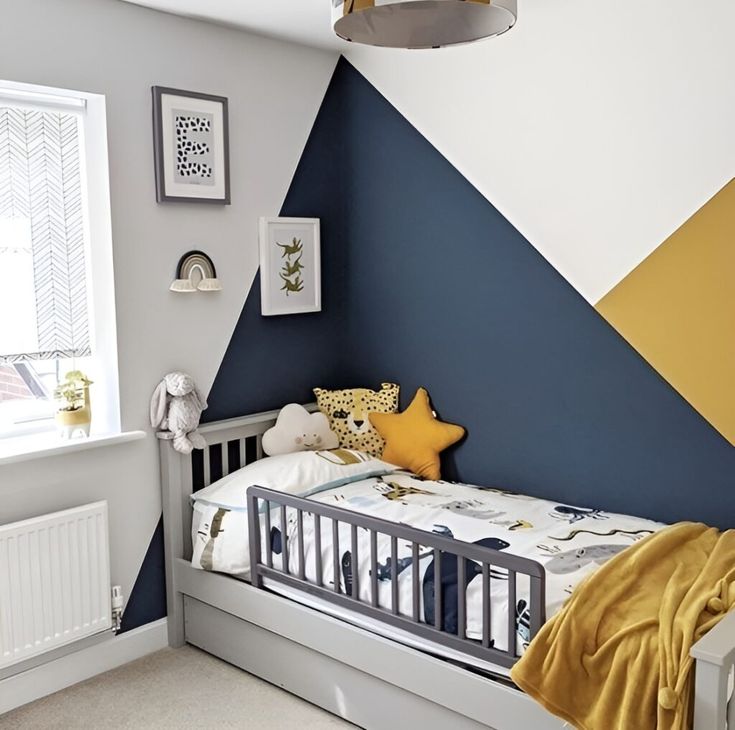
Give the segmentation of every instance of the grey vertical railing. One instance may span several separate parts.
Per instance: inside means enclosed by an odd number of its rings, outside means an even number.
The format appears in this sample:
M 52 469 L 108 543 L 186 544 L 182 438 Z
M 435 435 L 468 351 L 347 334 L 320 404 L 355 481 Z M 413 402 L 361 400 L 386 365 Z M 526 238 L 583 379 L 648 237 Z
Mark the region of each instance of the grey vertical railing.
M 247 494 L 250 538 L 251 580 L 255 587 L 262 588 L 264 578 L 284 584 L 461 652 L 507 667 L 512 666 L 518 658 L 516 646 L 516 606 L 518 576 L 527 576 L 530 585 L 529 604 L 531 638 L 537 633 L 545 621 L 545 570 L 536 561 L 359 513 L 258 487 L 250 487 Z M 482 623 L 481 640 L 467 638 L 468 608 L 467 604 L 468 560 L 479 566 L 482 594 Z M 492 626 L 492 583 L 504 580 L 507 573 L 508 591 L 506 649 L 497 648 Z M 442 560 L 456 560 L 457 574 L 457 620 L 456 633 L 448 631 L 444 624 Z M 398 540 L 410 543 L 412 564 L 410 613 L 404 615 L 400 608 Z M 424 596 L 423 600 L 433 600 L 434 622 L 428 625 L 421 617 L 422 587 L 419 577 L 419 560 L 433 556 L 434 596 Z M 390 595 L 384 607 L 379 599 L 380 594 L 378 539 L 381 535 L 389 539 L 390 565 Z M 360 598 L 358 528 L 369 533 L 370 588 L 365 599 Z M 304 512 L 314 518 L 315 581 L 306 580 L 304 536 Z M 333 586 L 324 585 L 324 567 L 322 563 L 322 519 L 331 520 Z M 280 512 L 282 569 L 274 567 L 271 552 L 271 511 Z M 351 589 L 342 590 L 343 569 L 340 556 L 340 524 L 349 527 L 350 564 L 344 568 L 345 589 L 349 570 Z M 287 510 L 295 514 L 298 563 L 294 572 L 289 565 Z M 266 541 L 265 560 L 262 542 L 263 533 Z
M 376 608 L 379 606 L 379 591 L 377 567 L 378 563 L 377 554 L 377 535 L 376 531 L 372 530 L 370 532 L 370 542 L 371 564 L 370 570 L 371 580 L 371 602 L 373 607 Z
M 314 520 L 315 558 L 315 565 L 316 583 L 320 588 L 323 584 L 323 580 L 321 554 L 321 517 L 315 513 L 313 516 Z

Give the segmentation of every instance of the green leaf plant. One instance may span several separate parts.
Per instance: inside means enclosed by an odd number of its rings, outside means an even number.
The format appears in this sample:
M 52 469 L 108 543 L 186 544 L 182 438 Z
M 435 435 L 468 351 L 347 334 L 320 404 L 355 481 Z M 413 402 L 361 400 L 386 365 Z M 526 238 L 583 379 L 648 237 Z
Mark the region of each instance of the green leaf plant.
M 54 391 L 54 398 L 60 401 L 60 405 L 59 410 L 66 411 L 74 411 L 83 408 L 85 404 L 84 395 L 84 389 L 93 383 L 80 370 L 74 370 L 66 373 L 65 379 L 58 384 Z

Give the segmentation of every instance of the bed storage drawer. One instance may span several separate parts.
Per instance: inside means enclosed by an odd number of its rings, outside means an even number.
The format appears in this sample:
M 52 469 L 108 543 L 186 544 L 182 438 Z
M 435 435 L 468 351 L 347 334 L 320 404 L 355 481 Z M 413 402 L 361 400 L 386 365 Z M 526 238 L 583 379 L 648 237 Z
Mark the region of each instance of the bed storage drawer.
M 308 700 L 361 727 L 378 729 L 400 724 L 432 730 L 445 730 L 449 727 L 458 730 L 475 730 L 488 727 L 438 705 L 426 699 L 334 659 L 318 651 L 278 635 L 190 597 L 185 597 L 186 638 L 188 642 L 272 683 Z M 370 698 L 366 703 L 355 703 L 347 700 L 359 696 Z M 331 677 L 332 681 L 326 682 L 324 677 Z

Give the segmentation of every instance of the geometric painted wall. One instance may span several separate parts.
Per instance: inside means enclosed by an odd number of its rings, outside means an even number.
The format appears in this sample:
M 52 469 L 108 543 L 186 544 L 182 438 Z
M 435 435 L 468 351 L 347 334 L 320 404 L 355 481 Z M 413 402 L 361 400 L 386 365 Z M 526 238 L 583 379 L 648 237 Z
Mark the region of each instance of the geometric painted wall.
M 696 519 L 721 527 L 735 527 L 735 388 L 731 387 L 735 365 L 735 183 L 730 184 L 593 308 L 537 251 L 367 80 L 342 58 L 338 64 L 282 206 L 281 215 L 321 218 L 323 311 L 315 314 L 262 318 L 258 276 L 251 288 L 210 392 L 203 420 L 211 421 L 279 407 L 288 401 L 312 401 L 311 387 L 375 386 L 390 379 L 403 385 L 403 406 L 418 385 L 427 386 L 442 417 L 466 425 L 469 438 L 444 456 L 443 467 L 446 477 L 510 488 L 564 502 L 595 506 L 670 521 Z M 133 628 L 164 614 L 160 524 L 128 606 L 124 628 Z
M 735 179 L 715 196 L 597 304 L 596 308 L 656 370 L 666 380 L 731 443 L 735 446 Z
M 317 315 L 261 318 L 256 287 L 247 299 L 209 396 L 208 418 L 225 418 L 309 398 L 312 386 L 376 386 L 385 380 L 401 383 L 403 406 L 419 385 L 427 387 L 442 418 L 465 425 L 468 439 L 444 455 L 444 475 L 472 483 L 495 485 L 567 503 L 587 505 L 669 521 L 697 519 L 721 527 L 735 527 L 735 450 L 539 253 L 525 237 L 344 58 L 338 64 L 284 204 L 284 213 L 322 218 L 324 311 Z
M 286 217 L 317 217 L 321 219 L 322 311 L 308 314 L 262 317 L 260 311 L 260 273 L 255 278 L 208 397 L 209 408 L 203 413 L 203 421 L 209 422 L 275 408 L 288 402 L 310 402 L 313 398 L 312 387 L 345 387 L 343 361 L 346 357 L 347 333 L 343 333 L 345 272 L 348 248 L 344 233 L 344 201 L 339 189 L 341 183 L 343 140 L 339 127 L 340 115 L 328 119 L 321 110 L 320 120 L 313 126 L 279 213 Z M 339 104 L 338 93 L 332 82 L 321 107 Z

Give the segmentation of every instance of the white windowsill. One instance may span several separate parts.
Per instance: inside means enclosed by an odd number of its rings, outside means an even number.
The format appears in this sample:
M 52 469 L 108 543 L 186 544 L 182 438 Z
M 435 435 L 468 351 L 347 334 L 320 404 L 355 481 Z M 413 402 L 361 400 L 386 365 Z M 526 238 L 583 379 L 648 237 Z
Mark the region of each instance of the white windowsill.
M 13 438 L 0 439 L 0 466 L 44 457 L 60 455 L 139 440 L 147 436 L 146 432 L 138 430 L 109 435 L 95 435 L 85 438 L 63 439 L 54 432 Z

